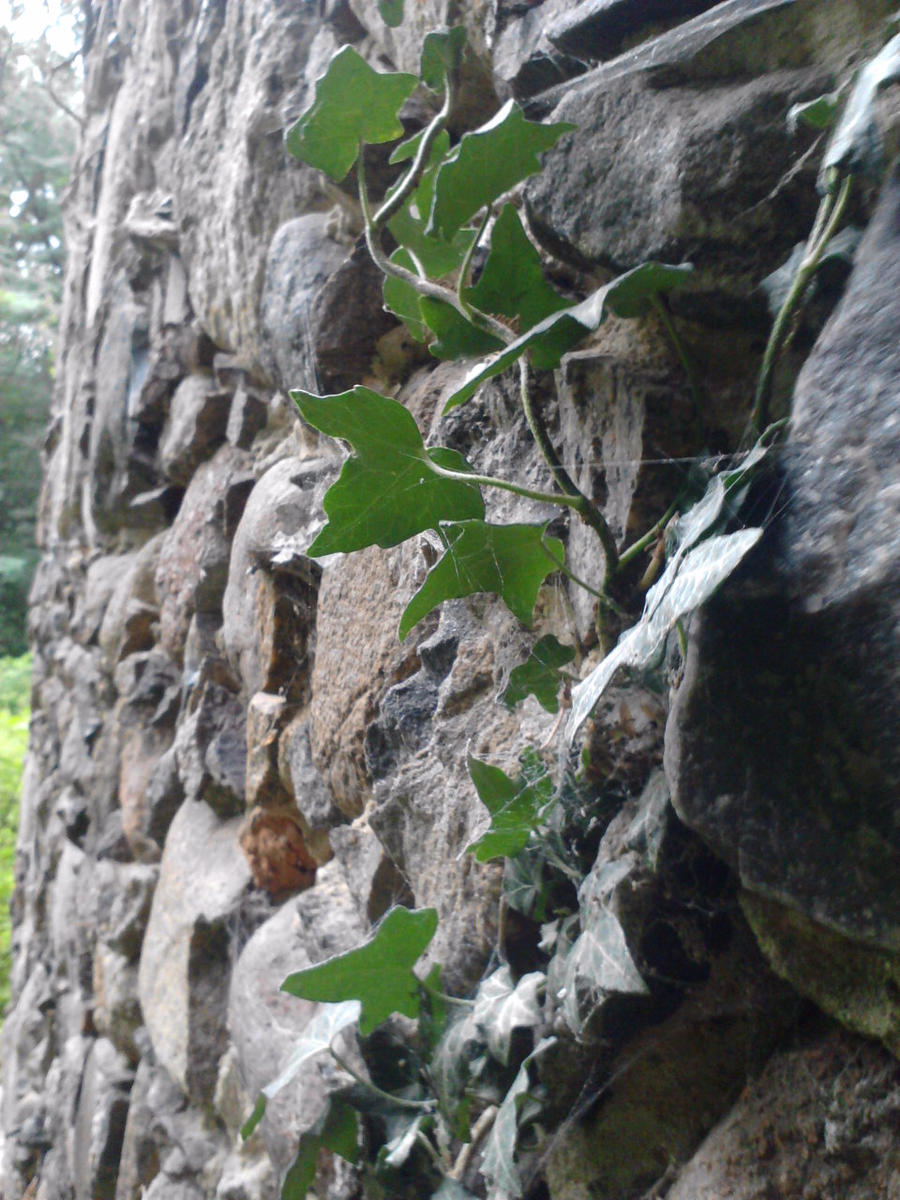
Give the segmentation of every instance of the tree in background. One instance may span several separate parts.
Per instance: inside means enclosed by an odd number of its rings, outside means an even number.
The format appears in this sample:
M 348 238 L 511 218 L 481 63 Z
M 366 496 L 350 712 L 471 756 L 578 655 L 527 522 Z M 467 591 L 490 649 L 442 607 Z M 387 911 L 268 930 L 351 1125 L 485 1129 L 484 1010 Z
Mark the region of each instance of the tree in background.
M 17 43 L 10 28 L 0 26 L 0 655 L 20 654 L 25 648 L 26 597 L 37 557 L 33 532 L 40 481 L 39 444 L 50 410 L 53 374 L 53 346 L 61 288 L 64 256 L 61 202 L 76 134 L 79 79 L 73 60 L 65 59 L 51 47 L 46 31 L 35 42 Z

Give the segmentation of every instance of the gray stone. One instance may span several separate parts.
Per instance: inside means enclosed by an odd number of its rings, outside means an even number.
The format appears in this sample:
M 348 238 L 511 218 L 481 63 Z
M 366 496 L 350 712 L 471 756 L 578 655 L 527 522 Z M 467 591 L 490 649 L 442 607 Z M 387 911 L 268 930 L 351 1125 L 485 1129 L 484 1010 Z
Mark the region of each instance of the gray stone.
M 187 485 L 199 464 L 209 458 L 224 439 L 231 403 L 231 394 L 217 388 L 210 376 L 196 374 L 188 376 L 179 383 L 171 399 L 168 420 L 160 439 L 159 454 L 162 469 L 167 477 L 182 485 Z
M 178 728 L 174 749 L 183 794 L 190 800 L 203 800 L 220 816 L 226 818 L 242 811 L 244 807 L 246 760 L 246 718 L 244 708 L 235 694 L 225 686 L 210 677 L 199 681 L 192 694 L 185 715 Z
M 718 5 L 718 0 L 663 0 L 582 0 L 562 16 L 551 20 L 547 32 L 548 39 L 565 52 L 582 59 L 607 59 L 617 52 L 626 40 L 634 40 L 649 24 L 661 22 L 674 24 Z
M 102 1038 L 93 1043 L 85 1061 L 73 1133 L 73 1172 L 76 1200 L 113 1200 L 116 1188 L 116 1177 L 128 1108 L 128 1096 L 133 1080 L 133 1075 L 124 1059 L 110 1041 Z
M 819 340 L 797 384 L 790 436 L 784 454 L 778 517 L 757 557 L 742 573 L 740 591 L 730 587 L 709 605 L 692 629 L 686 672 L 667 731 L 666 765 L 678 812 L 737 870 L 744 885 L 857 942 L 896 954 L 900 948 L 900 891 L 895 885 L 900 854 L 893 804 L 900 778 L 897 695 L 900 661 L 896 630 L 900 588 L 896 551 L 900 473 L 900 427 L 893 398 L 900 383 L 900 362 L 894 335 L 898 311 L 897 226 L 900 182 L 893 176 L 863 242 L 845 298 Z
M 328 830 L 346 819 L 334 803 L 325 782 L 313 763 L 309 731 L 309 721 L 307 712 L 299 712 L 285 728 L 279 742 L 279 762 L 282 777 L 289 783 L 296 807 L 311 830 Z
M 577 51 L 572 55 L 562 52 L 549 38 L 546 31 L 556 27 L 569 7 L 566 0 L 546 0 L 531 7 L 522 15 L 507 23 L 495 41 L 491 62 L 493 73 L 501 91 L 507 91 L 520 100 L 581 74 L 586 68 L 581 60 L 585 55 Z
M 321 519 L 321 501 L 327 477 L 321 464 L 290 458 L 274 464 L 262 477 L 250 495 L 234 539 L 223 603 L 222 641 L 229 660 L 248 694 L 263 691 L 301 697 L 308 689 L 307 647 L 312 627 L 319 567 L 302 555 Z
M 235 393 L 232 400 L 226 431 L 226 437 L 229 443 L 243 449 L 249 448 L 257 434 L 264 428 L 267 418 L 267 405 L 264 399 L 248 389 L 241 387 Z
M 229 1027 L 236 1050 L 241 1074 L 248 1097 L 255 1098 L 260 1088 L 278 1076 L 295 1042 L 319 1007 L 315 1003 L 297 999 L 279 990 L 286 975 L 326 956 L 352 948 L 364 939 L 364 931 L 342 876 L 328 867 L 321 872 L 321 881 L 301 898 L 306 913 L 320 903 L 328 912 L 327 925 L 298 918 L 297 901 L 287 901 L 250 939 L 239 958 L 232 977 L 229 1005 Z M 284 1171 L 295 1153 L 298 1138 L 322 1113 L 328 1091 L 333 1089 L 341 1078 L 327 1053 L 311 1060 L 307 1069 L 270 1101 L 259 1129 L 277 1171 Z
M 164 535 L 155 576 L 156 588 L 160 609 L 160 639 L 163 646 L 176 661 L 181 661 L 187 630 L 194 613 L 219 613 L 228 572 L 229 545 L 225 535 L 225 498 L 230 488 L 245 476 L 247 461 L 243 452 L 225 445 L 210 461 L 201 465 L 192 480 L 177 518 L 169 531 Z
M 691 261 L 697 270 L 689 291 L 672 302 L 684 308 L 691 296 L 691 312 L 717 324 L 764 317 L 757 282 L 786 258 L 793 242 L 806 235 L 815 208 L 812 175 L 800 170 L 791 174 L 807 143 L 789 134 L 785 118 L 790 105 L 831 87 L 841 66 L 841 47 L 856 44 L 860 36 L 856 6 L 852 21 L 834 23 L 837 36 L 824 54 L 813 56 L 822 0 L 732 0 L 571 83 L 552 113 L 554 120 L 573 120 L 579 127 L 544 157 L 544 171 L 527 185 L 527 202 L 534 229 L 552 250 L 578 264 L 622 271 L 647 260 Z M 874 30 L 887 12 L 878 5 L 866 12 L 865 31 Z
M 156 1057 L 186 1094 L 201 1102 L 211 1101 L 220 1057 L 226 1050 L 225 1012 L 228 971 L 228 920 L 237 911 L 249 880 L 249 871 L 236 843 L 238 821 L 221 822 L 206 804 L 187 799 L 170 827 L 140 961 L 139 988 L 141 1002 Z

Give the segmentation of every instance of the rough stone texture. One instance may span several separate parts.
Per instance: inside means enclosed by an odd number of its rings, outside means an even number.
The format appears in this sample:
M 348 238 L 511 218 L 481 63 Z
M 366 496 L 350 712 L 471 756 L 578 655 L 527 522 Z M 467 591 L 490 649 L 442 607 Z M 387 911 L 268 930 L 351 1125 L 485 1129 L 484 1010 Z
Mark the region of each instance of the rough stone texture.
M 900 657 L 895 634 L 900 581 L 896 555 L 900 428 L 894 405 L 900 366 L 892 348 L 897 317 L 897 260 L 900 181 L 892 178 L 865 238 L 846 294 L 798 380 L 792 430 L 782 465 L 786 504 L 770 536 L 770 550 L 749 567 L 741 592 L 732 591 L 710 606 L 692 641 L 685 677 L 671 722 L 667 761 L 678 811 L 736 868 L 745 886 L 809 918 L 784 935 L 828 956 L 836 933 L 872 949 L 875 978 L 884 978 L 883 958 L 897 955 L 900 932 L 900 898 L 894 886 L 899 855 L 894 808 L 900 772 L 895 723 Z M 845 984 L 830 971 L 818 978 L 801 969 L 804 955 L 795 948 L 777 953 L 778 963 L 802 990 L 822 994 L 833 981 L 836 996 L 826 1007 L 840 1007 L 843 1019 L 896 1045 L 897 1025 L 889 1004 L 873 1029 L 871 1016 L 854 1022 Z M 875 985 L 865 970 L 858 980 L 860 1010 L 873 1008 L 862 994 Z M 776 916 L 768 935 L 778 944 L 784 921 Z
M 556 769 L 578 768 L 588 792 L 565 819 L 584 873 L 615 872 L 611 903 L 649 993 L 602 1000 L 576 1043 L 563 1017 L 545 1070 L 547 1141 L 523 1157 L 529 1195 L 691 1200 L 890 1196 L 897 1191 L 895 1065 L 886 1048 L 829 1024 L 814 1008 L 897 1051 L 897 639 L 897 182 L 891 183 L 845 300 L 801 380 L 780 480 L 759 502 L 772 529 L 739 580 L 690 624 L 687 667 L 671 647 L 655 681 L 616 680 L 573 749 L 534 699 L 509 712 L 497 696 L 542 633 L 580 646 L 575 671 L 597 662 L 594 598 L 557 575 L 545 584 L 528 632 L 491 596 L 448 602 L 398 644 L 397 619 L 435 557 L 428 534 L 402 547 L 311 562 L 304 552 L 322 525 L 322 496 L 340 467 L 340 449 L 298 424 L 287 388 L 340 389 L 364 380 L 400 396 L 430 439 L 463 452 L 476 469 L 545 490 L 551 481 L 520 416 L 515 381 L 498 378 L 445 420 L 438 414 L 468 364 L 439 364 L 409 346 L 382 309 L 349 180 L 338 188 L 287 157 L 282 139 L 337 45 L 350 41 L 377 68 L 415 69 L 427 29 L 462 19 L 473 43 L 450 124 L 455 137 L 517 95 L 533 116 L 573 117 L 581 127 L 549 153 L 523 204 L 560 287 L 577 297 L 647 255 L 695 262 L 692 286 L 669 303 L 704 396 L 698 408 L 661 318 L 608 322 L 556 375 L 536 380 L 535 400 L 568 466 L 626 542 L 652 525 L 683 485 L 695 456 L 740 445 L 764 329 L 759 282 L 809 230 L 819 150 L 784 126 L 787 105 L 832 87 L 875 47 L 894 0 L 584 0 L 408 1 L 405 25 L 389 30 L 372 0 L 121 1 L 89 4 L 85 126 L 73 167 L 55 404 L 40 515 L 43 556 L 32 591 L 33 713 L 17 852 L 11 1009 L 3 1027 L 4 1200 L 276 1200 L 282 1171 L 340 1075 L 323 1055 L 279 1097 L 246 1147 L 236 1137 L 259 1088 L 275 1076 L 313 1009 L 278 990 L 285 973 L 355 946 L 393 903 L 437 907 L 441 927 L 430 951 L 451 991 L 471 989 L 498 952 L 518 971 L 547 967 L 536 928 L 498 911 L 500 869 L 462 852 L 487 823 L 464 766 L 467 751 L 511 771 L 529 743 Z M 550 506 L 497 492 L 486 497 L 491 520 L 552 521 L 576 573 L 596 585 L 605 565 L 589 530 Z M 776 381 L 782 406 L 829 309 L 823 296 L 811 305 Z M 352 1168 L 321 1163 L 319 1195 L 349 1200 L 364 1186 Z M 373 198 L 379 199 L 392 171 L 382 150 L 371 156 Z M 853 221 L 868 224 L 877 188 L 857 188 Z M 404 112 L 412 133 L 434 102 L 419 93 Z M 669 782 L 682 823 L 669 805 L 660 767 L 667 721 Z M 480 1197 L 477 1154 L 462 1182 Z

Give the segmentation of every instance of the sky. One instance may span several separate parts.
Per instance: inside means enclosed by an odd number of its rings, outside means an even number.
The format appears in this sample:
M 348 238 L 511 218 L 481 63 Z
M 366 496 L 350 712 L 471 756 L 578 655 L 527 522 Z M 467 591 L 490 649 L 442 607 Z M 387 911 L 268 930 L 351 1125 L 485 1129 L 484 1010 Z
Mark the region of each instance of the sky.
M 77 46 L 72 30 L 71 19 L 62 16 L 58 0 L 0 0 L 0 25 L 10 29 L 16 41 L 34 41 L 46 30 L 48 39 L 53 49 L 65 57 L 73 53 Z

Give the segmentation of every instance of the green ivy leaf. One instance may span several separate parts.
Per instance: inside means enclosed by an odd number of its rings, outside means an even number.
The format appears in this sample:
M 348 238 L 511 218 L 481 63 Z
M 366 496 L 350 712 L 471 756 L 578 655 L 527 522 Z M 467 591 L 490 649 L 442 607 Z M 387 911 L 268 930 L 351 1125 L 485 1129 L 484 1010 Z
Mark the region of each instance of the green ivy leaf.
M 544 279 L 539 254 L 525 233 L 514 205 L 508 203 L 501 211 L 492 230 L 490 252 L 476 286 L 465 291 L 465 298 L 481 311 L 519 319 L 519 328 L 524 332 L 551 314 L 568 306 L 568 301 L 558 294 Z
M 430 330 L 422 318 L 419 302 L 421 297 L 412 285 L 394 276 L 385 275 L 383 283 L 382 295 L 385 309 L 395 314 L 406 326 L 413 339 L 422 343 L 427 342 L 432 335 Z M 416 265 L 408 251 L 401 246 L 390 256 L 390 260 L 408 270 L 416 272 Z
M 878 55 L 865 65 L 857 77 L 841 117 L 835 128 L 825 152 L 819 171 L 819 190 L 827 190 L 834 172 L 841 174 L 871 173 L 879 168 L 884 157 L 884 142 L 875 114 L 875 106 L 878 95 L 885 86 L 900 79 L 900 34 L 896 34 L 883 48 Z
M 529 918 L 539 923 L 547 920 L 547 903 L 549 890 L 545 875 L 545 859 L 538 853 L 531 853 L 527 848 L 512 858 L 505 859 L 503 874 L 503 891 L 509 906 Z
M 470 399 L 483 383 L 502 372 L 528 350 L 534 367 L 541 369 L 554 369 L 559 366 L 562 355 L 570 350 L 589 332 L 597 329 L 611 313 L 622 318 L 633 318 L 646 312 L 656 295 L 683 285 L 692 271 L 690 264 L 675 265 L 647 262 L 607 283 L 578 305 L 558 311 L 545 318 L 485 363 L 476 368 L 447 402 L 444 409 L 445 414 Z
M 483 1037 L 474 1022 L 471 1010 L 460 1015 L 449 1025 L 439 1043 L 429 1065 L 429 1076 L 439 1101 L 441 1111 L 456 1138 L 462 1141 L 469 1141 L 468 1118 L 469 1103 L 464 1093 L 471 1083 L 474 1061 L 485 1049 Z
M 529 1066 L 555 1042 L 554 1038 L 543 1040 L 524 1061 L 501 1105 L 494 1123 L 485 1141 L 480 1171 L 488 1184 L 488 1193 L 492 1200 L 514 1200 L 522 1195 L 522 1183 L 515 1161 L 515 1154 L 519 1128 L 520 1114 L 529 1099 Z
M 356 161 L 363 143 L 376 144 L 391 141 L 402 136 L 404 131 L 397 114 L 418 83 L 416 76 L 404 73 L 382 73 L 375 71 L 351 46 L 344 46 L 334 55 L 324 75 L 317 81 L 315 101 L 287 133 L 287 149 L 298 159 L 323 172 L 336 182 L 341 182 Z
M 546 537 L 545 526 L 524 524 L 492 525 L 479 519 L 441 525 L 447 546 L 444 555 L 428 574 L 422 586 L 409 603 L 401 618 L 399 636 L 402 641 L 412 628 L 443 600 L 487 592 L 499 595 L 507 606 L 523 624 L 530 624 L 538 590 L 546 577 L 559 568 L 555 564 L 563 560 L 564 549 L 560 539 Z
M 281 1192 L 281 1200 L 304 1200 L 314 1180 L 319 1152 L 323 1148 L 339 1155 L 347 1161 L 356 1164 L 358 1156 L 358 1117 L 349 1105 L 342 1101 L 332 1099 L 330 1105 L 316 1126 L 301 1137 L 296 1155 L 286 1175 Z
M 459 269 L 476 234 L 474 229 L 459 230 L 448 240 L 426 233 L 426 221 L 432 205 L 435 173 L 450 151 L 450 140 L 446 130 L 441 130 L 434 142 L 427 166 L 417 187 L 397 214 L 388 221 L 388 228 L 400 246 L 407 250 L 414 261 L 405 265 L 430 279 L 437 280 Z M 423 130 L 398 146 L 390 157 L 393 164 L 413 158 L 417 152 L 423 135 Z
M 400 26 L 403 20 L 404 10 L 404 0 L 378 0 L 378 7 L 380 15 L 386 24 L 390 27 L 396 27 Z
M 503 342 L 495 336 L 480 329 L 465 318 L 448 303 L 424 296 L 419 299 L 420 310 L 426 324 L 437 337 L 430 347 L 431 354 L 442 360 L 453 360 L 466 357 L 482 357 L 495 351 L 503 346 Z
M 438 528 L 441 521 L 483 517 L 484 505 L 478 486 L 438 476 L 432 464 L 459 471 L 471 470 L 462 455 L 445 448 L 425 448 L 414 418 L 401 403 L 360 385 L 339 395 L 321 397 L 302 391 L 290 392 L 304 420 L 323 433 L 349 442 L 355 452 L 345 463 L 338 480 L 327 492 L 323 504 L 329 521 L 306 552 L 314 558 L 340 551 L 347 552 L 376 544 L 386 549 L 428 528 Z
M 509 966 L 505 964 L 482 982 L 475 997 L 474 1022 L 484 1035 L 489 1053 L 504 1066 L 508 1066 L 514 1030 L 525 1028 L 533 1028 L 541 1024 L 543 1017 L 540 999 L 546 980 L 543 972 L 533 972 L 525 975 L 516 984 Z
M 562 677 L 560 669 L 575 658 L 575 648 L 561 644 L 553 635 L 546 635 L 536 643 L 527 661 L 511 671 L 508 685 L 502 696 L 503 702 L 511 709 L 529 695 L 533 694 L 544 709 L 550 713 L 557 713 L 559 709 L 558 691 Z
M 456 26 L 448 29 L 432 31 L 424 38 L 420 64 L 420 76 L 425 85 L 433 91 L 441 91 L 444 87 L 448 73 L 456 72 L 461 65 L 466 43 L 466 32 L 464 26 Z
M 411 910 L 395 906 L 383 917 L 370 941 L 358 948 L 291 975 L 283 983 L 282 990 L 301 998 L 332 1003 L 353 999 L 361 1002 L 360 1033 L 365 1037 L 395 1011 L 414 1019 L 419 1014 L 419 981 L 411 970 L 432 939 L 437 927 L 437 912 L 433 909 Z
M 532 831 L 539 826 L 541 817 L 554 797 L 553 782 L 538 756 L 525 760 L 521 774 L 513 780 L 499 768 L 469 755 L 467 759 L 468 770 L 479 797 L 491 815 L 491 826 L 485 833 L 466 847 L 481 863 L 502 856 L 511 858 L 523 850 Z
M 820 131 L 830 127 L 834 124 L 840 103 L 840 91 L 822 95 L 812 100 L 793 105 L 788 112 L 787 121 L 789 130 L 792 134 L 800 123 L 815 130 Z
M 310 1020 L 296 1044 L 290 1058 L 284 1068 L 274 1080 L 262 1088 L 251 1116 L 240 1130 L 241 1137 L 245 1140 L 251 1135 L 264 1115 L 267 1103 L 294 1079 L 304 1064 L 311 1058 L 327 1050 L 339 1033 L 359 1020 L 361 1008 L 358 1000 L 352 999 L 340 1004 L 325 1004 Z
M 492 203 L 520 182 L 540 169 L 538 154 L 550 148 L 565 134 L 577 127 L 567 122 L 544 124 L 527 121 L 522 111 L 513 101 L 508 101 L 495 117 L 477 130 L 464 134 L 454 155 L 438 170 L 431 224 L 443 237 L 448 238 L 484 206 Z
M 579 1037 L 585 1023 L 600 1004 L 610 995 L 646 995 L 648 990 L 632 958 L 623 929 L 611 909 L 612 896 L 616 889 L 633 871 L 634 863 L 630 856 L 617 861 L 593 867 L 579 889 L 579 906 L 582 930 L 567 954 L 562 977 L 563 1015 L 572 1032 Z
M 650 664 L 659 652 L 668 634 L 677 621 L 704 603 L 735 569 L 762 536 L 762 528 L 750 528 L 732 534 L 709 537 L 683 557 L 672 560 L 661 578 L 647 594 L 642 619 L 622 637 L 615 648 L 573 691 L 573 705 L 568 735 L 572 737 L 591 712 L 618 669 L 622 667 L 644 668 Z

